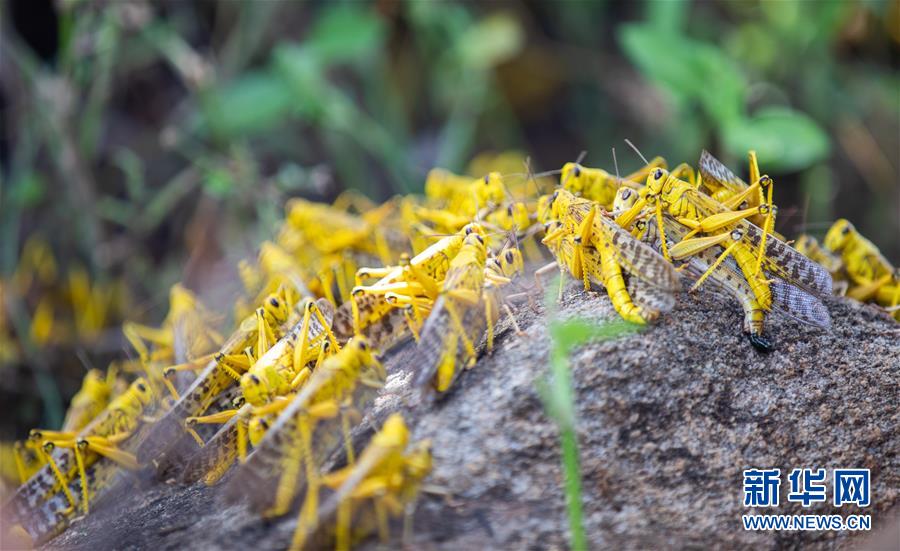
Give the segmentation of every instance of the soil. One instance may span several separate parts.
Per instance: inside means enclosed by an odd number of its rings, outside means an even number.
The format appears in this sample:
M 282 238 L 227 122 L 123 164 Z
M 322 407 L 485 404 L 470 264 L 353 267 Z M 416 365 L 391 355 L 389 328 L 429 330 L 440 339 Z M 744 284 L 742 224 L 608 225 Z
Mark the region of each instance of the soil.
M 577 347 L 570 358 L 575 388 L 586 534 L 595 548 L 840 548 L 900 546 L 900 523 L 896 522 L 900 489 L 900 327 L 877 309 L 840 298 L 826 299 L 834 324 L 830 331 L 816 330 L 786 319 L 772 318 L 770 331 L 778 349 L 765 355 L 755 350 L 740 331 L 742 315 L 733 305 L 709 296 L 684 294 L 674 311 L 640 332 Z M 569 545 L 558 430 L 544 411 L 535 383 L 548 372 L 548 318 L 542 305 L 524 305 L 517 315 L 523 335 L 506 328 L 493 351 L 457 381 L 447 396 L 429 405 L 407 405 L 405 349 L 387 361 L 394 374 L 367 422 L 376 424 L 391 411 L 403 410 L 414 440 L 429 438 L 433 441 L 434 469 L 417 504 L 408 549 L 566 549 Z M 263 522 L 243 504 L 223 505 L 220 488 L 144 482 L 99 506 L 46 547 L 54 549 L 169 549 L 284 548 L 290 540 L 294 518 Z M 786 501 L 788 471 L 804 467 L 829 469 L 845 467 L 871 468 L 871 505 L 863 510 L 820 503 L 807 509 Z M 873 532 L 750 532 L 742 530 L 742 514 L 872 514 Z M 782 469 L 781 507 L 759 511 L 743 507 L 742 470 L 756 467 Z M 556 316 L 586 318 L 600 323 L 618 319 L 606 296 L 568 287 Z

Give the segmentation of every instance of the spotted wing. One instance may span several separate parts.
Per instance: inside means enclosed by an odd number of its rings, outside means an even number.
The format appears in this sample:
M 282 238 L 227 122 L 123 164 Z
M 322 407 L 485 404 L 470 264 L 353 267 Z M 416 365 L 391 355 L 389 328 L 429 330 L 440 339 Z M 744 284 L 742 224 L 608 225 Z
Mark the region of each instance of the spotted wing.
M 632 276 L 636 277 L 651 286 L 671 294 L 681 290 L 680 277 L 672 264 L 666 261 L 664 257 L 647 245 L 638 240 L 607 216 L 598 216 L 595 220 L 595 226 L 601 228 L 606 241 L 610 244 L 615 252 L 617 262 Z
M 249 455 L 246 463 L 242 464 L 228 484 L 224 497 L 233 502 L 249 498 L 252 507 L 257 511 L 272 506 L 277 486 L 284 484 L 291 486 L 294 493 L 304 484 L 304 475 L 298 440 L 302 421 L 315 395 L 332 381 L 327 370 L 317 370 L 272 424 L 259 444 Z M 342 446 L 342 415 L 331 418 L 321 419 L 311 427 L 312 461 L 318 469 L 336 448 Z M 364 384 L 357 384 L 345 403 L 353 403 L 353 410 L 364 411 L 379 392 L 377 388 Z
M 627 289 L 630 296 L 635 305 L 647 312 L 651 312 L 657 315 L 660 313 L 670 311 L 674 308 L 676 301 L 674 293 L 664 291 L 657 287 L 649 284 L 640 278 L 630 277 L 626 284 Z
M 798 321 L 824 329 L 830 329 L 832 321 L 827 308 L 820 299 L 776 277 L 771 279 L 769 286 L 772 298 L 772 308 L 789 316 Z
M 733 194 L 737 194 L 744 191 L 750 186 L 746 183 L 706 150 L 703 150 L 699 161 L 698 166 L 703 182 L 711 189 L 718 189 L 722 187 L 726 188 Z
M 614 220 L 599 212 L 595 214 L 593 231 L 595 238 L 594 244 L 598 249 L 606 245 L 613 250 L 617 261 L 627 273 L 642 280 L 650 285 L 667 292 L 674 293 L 681 289 L 680 280 L 673 266 L 650 247 L 634 238 L 631 234 L 616 224 Z M 578 201 L 568 207 L 568 215 L 575 225 L 580 225 L 592 207 L 590 201 Z
M 788 245 L 771 233 L 767 237 L 763 264 L 766 270 L 772 272 L 788 282 L 795 285 L 816 296 L 828 296 L 832 294 L 832 277 L 826 269 Z M 728 212 L 727 207 L 701 192 L 689 189 L 685 194 L 700 216 L 704 217 L 723 212 Z M 759 247 L 764 231 L 758 226 L 747 220 L 741 220 L 734 225 L 744 232 L 746 241 L 754 248 Z
M 772 309 L 803 323 L 825 329 L 831 328 L 831 317 L 825 305 L 816 297 L 795 286 L 788 283 L 777 277 L 771 276 L 769 286 L 772 298 Z M 753 296 L 753 292 L 733 258 L 727 258 L 706 281 L 719 293 L 737 298 Z M 704 250 L 692 257 L 684 273 L 694 280 L 698 279 L 715 260 L 720 252 L 718 248 Z M 681 240 L 687 233 L 687 229 L 666 214 L 664 223 L 667 236 L 675 240 Z M 648 232 L 656 232 L 656 225 L 648 225 Z M 651 239 L 656 238 L 658 243 L 658 235 L 651 235 Z

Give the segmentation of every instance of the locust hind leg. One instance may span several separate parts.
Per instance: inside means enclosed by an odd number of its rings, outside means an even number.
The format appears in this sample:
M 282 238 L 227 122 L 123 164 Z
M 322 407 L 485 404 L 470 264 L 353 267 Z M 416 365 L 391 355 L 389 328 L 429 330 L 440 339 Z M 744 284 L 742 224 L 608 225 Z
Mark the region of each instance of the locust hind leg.
M 271 518 L 281 516 L 288 512 L 299 480 L 303 457 L 301 444 L 296 435 L 286 443 L 286 449 L 283 456 L 281 474 L 279 478 L 273 505 L 261 514 L 265 518 Z
M 297 433 L 304 460 L 307 478 L 306 484 L 307 488 L 306 496 L 300 510 L 297 521 L 297 526 L 289 549 L 302 549 L 305 542 L 305 536 L 309 529 L 314 526 L 317 520 L 320 483 L 312 455 L 311 437 L 312 429 L 309 418 L 304 417 L 298 420 L 298 429 Z
M 82 492 L 82 508 L 84 516 L 89 514 L 89 507 L 90 499 L 89 484 L 84 461 L 84 454 L 89 451 L 96 453 L 130 470 L 135 470 L 140 467 L 135 456 L 118 448 L 116 444 L 131 434 L 126 433 L 109 437 L 91 437 L 81 438 L 74 444 L 73 449 L 81 482 Z
M 454 295 L 448 294 L 446 297 L 445 306 L 453 324 L 454 328 L 458 335 L 462 340 L 470 361 L 474 361 L 477 354 L 474 344 L 466 332 L 466 327 L 463 325 L 462 318 L 453 302 L 453 297 L 458 295 Z
M 876 280 L 862 284 L 851 289 L 847 294 L 849 297 L 862 302 L 865 302 L 877 295 L 880 289 L 891 282 L 892 278 L 892 274 L 888 273 Z
M 240 382 L 241 375 L 247 371 L 252 365 L 249 357 L 245 354 L 228 354 L 218 353 L 214 358 L 217 369 L 225 374 L 237 382 Z
M 456 367 L 458 352 L 458 335 L 451 331 L 445 338 L 443 345 L 441 355 L 437 367 L 433 384 L 438 392 L 445 392 L 451 385 L 456 373 Z
M 173 384 L 172 379 L 177 373 L 185 371 L 196 371 L 204 368 L 207 362 L 216 358 L 217 354 L 211 353 L 194 359 L 187 362 L 166 367 L 163 371 L 163 376 L 162 381 L 172 398 L 177 402 L 180 398 L 179 393 Z
M 628 292 L 620 266 L 618 265 L 610 252 L 603 250 L 601 254 L 603 264 L 604 284 L 613 306 L 617 313 L 625 320 L 634 323 L 643 325 L 648 322 L 641 314 L 641 310 L 634 304 Z M 613 246 L 608 243 L 603 247 L 606 249 Z
M 67 516 L 75 511 L 76 507 L 76 502 L 69 488 L 69 481 L 63 475 L 57 463 L 52 454 L 56 446 L 53 442 L 45 442 L 39 449 L 41 450 L 55 477 L 61 486 L 63 492 L 70 506 L 61 513 Z

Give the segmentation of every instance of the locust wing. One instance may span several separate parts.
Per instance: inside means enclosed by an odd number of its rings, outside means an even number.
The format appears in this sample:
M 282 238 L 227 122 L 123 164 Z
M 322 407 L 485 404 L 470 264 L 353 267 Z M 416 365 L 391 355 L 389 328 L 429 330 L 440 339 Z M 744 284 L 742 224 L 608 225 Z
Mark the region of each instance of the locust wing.
M 731 194 L 735 195 L 744 191 L 750 186 L 746 183 L 706 150 L 703 149 L 698 165 L 702 180 L 708 188 L 715 190 L 723 187 L 728 190 Z
M 599 227 L 605 236 L 605 240 L 610 244 L 615 253 L 616 260 L 629 274 L 666 293 L 673 294 L 681 290 L 680 278 L 673 265 L 657 252 L 650 247 L 638 240 L 607 216 L 603 215 L 595 218 L 595 227 Z
M 305 476 L 301 461 L 310 460 L 318 469 L 334 450 L 342 445 L 342 421 L 340 416 L 318 420 L 311 428 L 309 458 L 303 459 L 299 444 L 305 417 L 317 394 L 333 382 L 327 369 L 318 369 L 271 425 L 257 447 L 251 451 L 246 462 L 241 465 L 226 487 L 226 498 L 231 501 L 238 501 L 247 498 L 254 510 L 263 510 L 273 505 L 277 489 L 281 486 L 288 486 L 292 496 L 305 485 Z M 342 403 L 351 403 L 354 411 L 363 412 L 379 392 L 377 387 L 359 381 Z M 377 370 L 368 374 L 383 382 L 384 374 Z
M 359 311 L 360 331 L 369 341 L 374 348 L 380 350 L 388 350 L 410 337 L 411 333 L 405 318 L 403 309 L 390 304 L 383 295 L 362 293 L 341 305 L 336 311 L 333 323 L 333 331 L 338 340 L 343 343 L 349 340 L 354 334 L 353 307 L 350 300 L 355 300 Z
M 783 242 L 770 232 L 766 241 L 764 254 L 763 267 L 770 272 L 816 296 L 828 296 L 832 294 L 832 277 L 826 269 Z M 701 217 L 705 217 L 728 211 L 727 207 L 701 192 L 694 190 L 686 190 L 685 195 Z M 759 247 L 764 231 L 758 226 L 747 220 L 740 220 L 734 225 L 743 231 L 744 238 L 753 249 Z
M 793 285 L 775 276 L 768 274 L 772 299 L 772 310 L 786 315 L 802 323 L 825 329 L 830 328 L 832 322 L 829 312 L 820 299 Z M 734 297 L 740 302 L 743 297 L 753 297 L 753 292 L 733 258 L 727 258 L 707 280 L 717 294 Z M 684 272 L 690 279 L 697 280 L 716 259 L 720 251 L 716 249 L 708 249 L 690 257 Z M 664 220 L 666 235 L 673 240 L 681 240 L 688 233 L 687 229 L 666 213 Z M 657 228 L 655 224 L 648 224 L 648 239 L 658 243 Z
M 236 382 L 218 367 L 215 360 L 211 360 L 171 408 L 152 427 L 145 439 L 138 448 L 138 459 L 144 465 L 157 459 L 177 445 L 184 442 L 184 437 L 188 436 L 185 431 L 183 423 L 187 417 L 196 416 L 205 411 L 216 401 L 218 396 L 228 389 L 235 386 Z M 252 332 L 239 329 L 221 348 L 224 354 L 237 353 L 254 343 L 255 336 Z
M 596 248 L 605 247 L 612 250 L 616 260 L 628 274 L 665 293 L 674 294 L 681 290 L 680 278 L 671 263 L 650 247 L 638 240 L 603 213 L 597 212 L 594 217 L 593 232 L 595 236 L 594 243 Z M 577 225 L 582 222 L 592 207 L 589 201 L 578 201 L 571 204 L 568 209 L 568 215 Z

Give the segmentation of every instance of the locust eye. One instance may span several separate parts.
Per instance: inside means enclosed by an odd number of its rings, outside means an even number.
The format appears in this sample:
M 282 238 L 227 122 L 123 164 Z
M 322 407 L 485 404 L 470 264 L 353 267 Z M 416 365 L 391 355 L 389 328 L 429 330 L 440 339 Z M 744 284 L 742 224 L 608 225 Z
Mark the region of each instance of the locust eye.
M 846 235 L 847 234 L 849 233 L 850 229 L 849 225 L 844 225 L 842 229 L 841 230 L 842 234 Z
M 512 251 L 510 250 L 509 252 L 508 250 L 505 256 L 506 260 L 508 263 L 512 263 L 514 260 L 514 256 Z
M 659 168 L 655 170 L 654 174 L 654 178 L 657 180 L 658 180 L 662 179 L 663 175 L 663 171 Z
M 465 230 L 465 234 L 468 235 L 472 233 L 473 232 L 473 228 L 470 226 L 466 226 Z
M 279 307 L 279 302 L 276 298 L 272 297 L 271 299 L 270 297 L 269 303 L 274 307 Z
M 146 392 L 146 386 L 142 383 L 138 383 L 136 386 L 136 387 L 141 393 Z
M 514 215 L 513 214 L 513 207 L 511 203 L 507 208 L 507 214 L 510 216 Z
M 551 206 L 556 199 L 557 199 L 559 193 L 558 189 L 557 191 L 555 191 L 551 197 L 550 202 Z
M 250 377 L 251 381 L 255 384 L 259 384 L 260 383 L 260 379 L 254 374 L 251 374 Z
M 573 173 L 576 178 L 580 177 L 581 173 L 581 169 L 579 165 L 575 165 L 573 172 Z
M 482 236 L 478 234 L 475 234 L 476 237 L 479 242 L 479 243 L 483 244 L 484 242 L 484 240 Z
M 259 423 L 262 428 L 264 429 L 268 429 L 269 427 L 269 426 L 268 422 L 264 419 L 261 418 Z
M 632 191 L 628 189 L 624 189 L 622 193 L 622 199 L 626 200 L 630 198 L 631 192 Z
M 363 351 L 368 350 L 368 344 L 364 341 L 359 341 L 358 347 Z
M 489 175 L 485 175 L 484 177 L 484 181 L 485 185 L 489 185 Z

